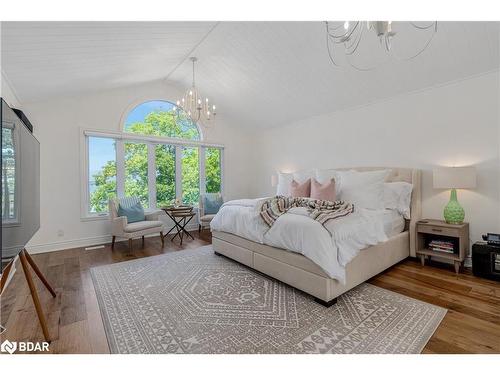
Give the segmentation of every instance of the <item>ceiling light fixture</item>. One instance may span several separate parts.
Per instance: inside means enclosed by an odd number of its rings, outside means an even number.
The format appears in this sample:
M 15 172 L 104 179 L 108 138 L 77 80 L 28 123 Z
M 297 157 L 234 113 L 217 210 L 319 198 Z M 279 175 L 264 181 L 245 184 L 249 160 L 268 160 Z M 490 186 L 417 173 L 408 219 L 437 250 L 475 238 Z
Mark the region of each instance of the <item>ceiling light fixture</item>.
M 338 61 L 343 50 L 347 63 L 357 70 L 365 71 L 374 69 L 376 66 L 363 66 L 355 61 L 354 56 L 361 51 L 361 44 L 365 49 L 370 41 L 378 39 L 383 51 L 387 57 L 392 56 L 400 60 L 409 60 L 414 58 L 421 54 L 429 45 L 437 31 L 437 21 L 423 26 L 417 24 L 413 22 L 400 23 L 401 29 L 405 28 L 418 33 L 424 34 L 424 43 L 423 47 L 416 47 L 408 57 L 399 57 L 394 51 L 393 45 L 396 40 L 397 31 L 392 21 L 369 21 L 365 22 L 359 21 L 330 22 L 326 22 L 326 39 L 328 52 L 331 62 L 337 66 L 341 65 Z M 373 48 L 370 52 L 374 52 Z
M 215 121 L 216 111 L 216 106 L 210 103 L 208 97 L 203 97 L 198 91 L 195 84 L 195 63 L 199 60 L 195 57 L 190 57 L 190 61 L 192 62 L 192 85 L 181 99 L 176 102 L 177 107 L 185 111 L 192 121 L 208 127 L 209 123 L 213 123 Z

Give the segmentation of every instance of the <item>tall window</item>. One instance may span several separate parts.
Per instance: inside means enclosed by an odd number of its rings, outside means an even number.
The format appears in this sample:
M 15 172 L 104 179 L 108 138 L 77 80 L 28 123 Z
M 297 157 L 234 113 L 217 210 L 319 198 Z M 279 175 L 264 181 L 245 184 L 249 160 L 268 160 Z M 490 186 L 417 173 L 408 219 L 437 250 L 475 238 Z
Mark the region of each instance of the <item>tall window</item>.
M 2 132 L 2 182 L 2 221 L 7 222 L 14 221 L 16 218 L 16 192 L 17 188 L 16 183 L 16 156 L 17 152 L 16 147 L 16 141 L 15 137 L 14 126 L 11 126 L 7 123 L 3 123 Z
M 163 145 L 156 145 L 155 149 L 156 179 L 156 199 L 158 207 L 168 206 L 172 201 L 176 199 L 176 155 L 175 146 L 173 145 L 161 144 Z
M 94 213 L 108 212 L 108 202 L 109 198 L 115 197 L 117 192 L 116 175 L 116 149 L 115 140 L 110 138 L 88 137 L 88 180 L 89 202 L 89 212 Z
M 88 204 L 87 215 L 98 215 L 108 212 L 108 199 L 117 196 L 138 196 L 145 208 L 158 208 L 171 205 L 175 199 L 182 199 L 183 203 L 197 206 L 201 192 L 222 192 L 222 148 L 206 145 L 201 142 L 201 135 L 197 125 L 190 120 L 185 113 L 170 102 L 162 101 L 149 101 L 136 107 L 127 115 L 124 125 L 124 138 L 118 135 L 93 132 L 86 136 L 88 151 Z
M 182 147 L 182 164 L 181 168 L 182 174 L 182 199 L 183 203 L 192 205 L 198 203 L 200 190 L 199 181 L 199 155 L 198 148 L 194 147 Z
M 125 196 L 131 197 L 132 196 L 141 198 L 139 199 L 144 208 L 149 206 L 148 170 L 148 154 L 147 145 L 144 143 L 126 142 L 125 145 Z
M 221 149 L 212 147 L 207 147 L 205 150 L 205 170 L 206 192 L 209 193 L 216 193 L 221 192 Z

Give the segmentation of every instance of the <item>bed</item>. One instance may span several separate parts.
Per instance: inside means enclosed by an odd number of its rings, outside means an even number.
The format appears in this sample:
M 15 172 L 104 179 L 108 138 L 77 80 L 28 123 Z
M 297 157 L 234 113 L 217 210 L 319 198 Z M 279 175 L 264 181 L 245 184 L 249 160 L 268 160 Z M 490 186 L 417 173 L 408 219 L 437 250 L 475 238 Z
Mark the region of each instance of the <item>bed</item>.
M 326 270 L 304 255 L 275 246 L 271 246 L 258 239 L 248 235 L 237 235 L 228 231 L 218 230 L 221 226 L 212 229 L 212 241 L 214 253 L 225 256 L 312 295 L 316 301 L 326 306 L 331 306 L 336 302 L 337 297 L 409 256 L 415 257 L 416 241 L 415 231 L 416 223 L 421 217 L 421 170 L 407 168 L 369 167 L 361 168 L 344 168 L 340 170 L 372 171 L 386 169 L 391 169 L 386 178 L 386 182 L 404 181 L 413 184 L 410 204 L 411 218 L 406 220 L 388 215 L 381 220 L 387 237 L 384 241 L 367 247 L 348 260 L 342 268 L 343 275 L 331 277 L 335 270 Z

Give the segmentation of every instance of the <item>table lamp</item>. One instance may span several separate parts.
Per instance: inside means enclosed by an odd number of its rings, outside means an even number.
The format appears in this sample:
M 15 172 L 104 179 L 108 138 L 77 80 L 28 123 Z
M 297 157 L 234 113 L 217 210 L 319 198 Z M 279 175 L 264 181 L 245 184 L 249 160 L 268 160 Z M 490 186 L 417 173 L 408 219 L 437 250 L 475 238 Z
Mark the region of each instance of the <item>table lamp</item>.
M 474 167 L 441 167 L 443 168 L 438 168 L 433 171 L 433 187 L 436 189 L 451 189 L 450 200 L 444 209 L 444 218 L 447 223 L 452 224 L 462 224 L 465 216 L 464 210 L 457 200 L 457 193 L 456 189 L 472 189 L 476 187 L 476 172 Z

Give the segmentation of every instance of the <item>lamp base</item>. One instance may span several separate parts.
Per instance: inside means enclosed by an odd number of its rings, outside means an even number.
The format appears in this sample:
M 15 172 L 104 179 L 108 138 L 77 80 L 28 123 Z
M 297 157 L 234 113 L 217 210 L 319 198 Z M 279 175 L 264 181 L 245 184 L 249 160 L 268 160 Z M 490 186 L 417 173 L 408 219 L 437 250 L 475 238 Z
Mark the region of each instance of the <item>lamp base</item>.
M 456 189 L 451 189 L 450 200 L 447 205 L 444 209 L 444 218 L 447 224 L 462 224 L 465 217 L 465 213 L 463 207 L 459 203 L 457 199 L 457 194 Z

